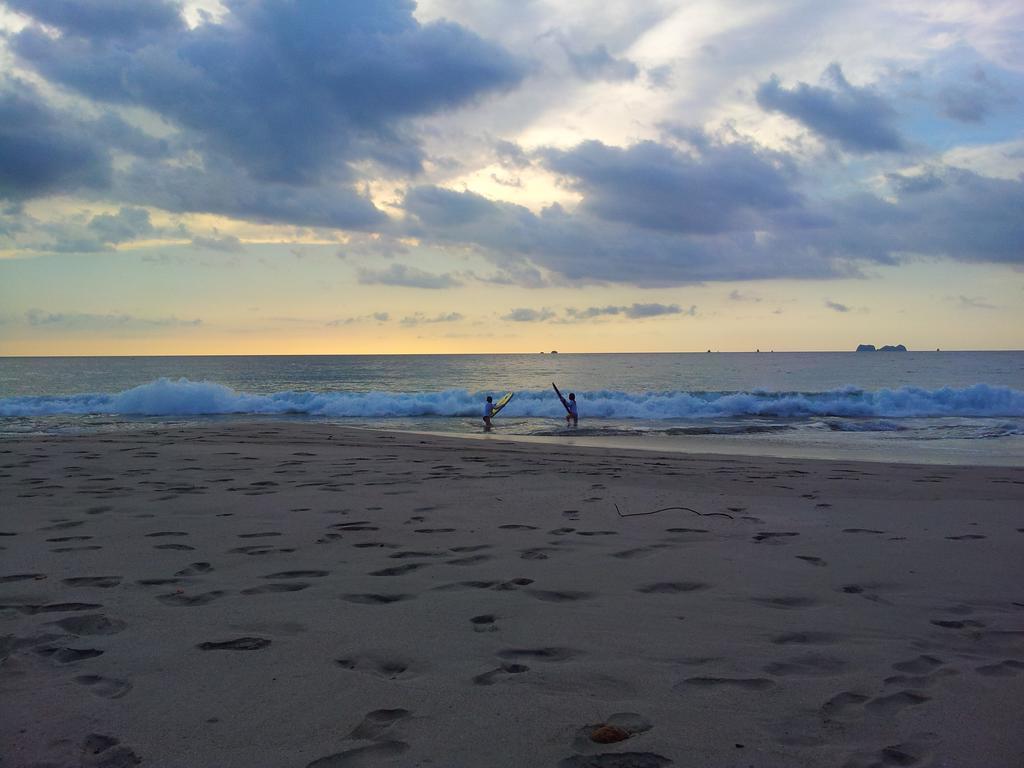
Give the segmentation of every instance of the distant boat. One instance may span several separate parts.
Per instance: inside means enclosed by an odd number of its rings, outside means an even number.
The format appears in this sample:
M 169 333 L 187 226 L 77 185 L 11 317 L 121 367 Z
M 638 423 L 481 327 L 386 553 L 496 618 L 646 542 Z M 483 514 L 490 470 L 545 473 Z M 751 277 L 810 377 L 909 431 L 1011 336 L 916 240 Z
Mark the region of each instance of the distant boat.
M 551 354 L 558 354 L 558 352 L 557 350 L 553 350 L 552 349 Z

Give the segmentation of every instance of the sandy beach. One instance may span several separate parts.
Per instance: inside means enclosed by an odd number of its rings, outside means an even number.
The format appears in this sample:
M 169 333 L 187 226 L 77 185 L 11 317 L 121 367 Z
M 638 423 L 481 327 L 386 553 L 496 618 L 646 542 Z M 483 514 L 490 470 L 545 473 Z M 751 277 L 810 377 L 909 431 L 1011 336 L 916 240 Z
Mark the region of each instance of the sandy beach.
M 0 766 L 166 766 L 170 767 L 543 766 L 616 768 L 670 766 L 1020 766 L 1024 759 L 1024 470 L 656 453 L 375 432 L 270 422 L 88 436 L 27 438 L 0 442 Z M 603 732 L 624 740 L 598 744 L 590 737 L 600 723 L 616 726 Z

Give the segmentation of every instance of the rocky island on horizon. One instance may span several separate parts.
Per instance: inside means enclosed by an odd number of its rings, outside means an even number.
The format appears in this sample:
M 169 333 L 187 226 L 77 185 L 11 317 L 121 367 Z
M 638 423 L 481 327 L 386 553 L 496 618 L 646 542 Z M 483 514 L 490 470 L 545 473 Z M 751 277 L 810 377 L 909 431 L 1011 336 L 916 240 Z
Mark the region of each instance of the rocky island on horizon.
M 901 344 L 893 345 L 885 345 L 877 349 L 873 344 L 859 344 L 856 350 L 858 352 L 873 352 L 877 351 L 884 352 L 904 352 L 908 351 L 905 345 Z

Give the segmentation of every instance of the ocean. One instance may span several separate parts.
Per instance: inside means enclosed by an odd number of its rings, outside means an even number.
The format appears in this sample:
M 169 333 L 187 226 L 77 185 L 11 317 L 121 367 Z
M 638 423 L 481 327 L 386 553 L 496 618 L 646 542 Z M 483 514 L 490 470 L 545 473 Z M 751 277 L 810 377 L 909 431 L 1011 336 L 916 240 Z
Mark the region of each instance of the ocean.
M 255 418 L 314 421 L 362 427 L 665 450 L 959 464 L 1024 465 L 1024 352 L 976 352 L 770 353 L 740 353 L 132 357 L 0 358 L 0 437 L 121 430 Z M 480 418 L 485 395 L 499 396 L 508 390 L 517 393 L 486 436 Z M 577 395 L 581 420 L 577 428 L 566 428 L 563 409 L 550 383 Z

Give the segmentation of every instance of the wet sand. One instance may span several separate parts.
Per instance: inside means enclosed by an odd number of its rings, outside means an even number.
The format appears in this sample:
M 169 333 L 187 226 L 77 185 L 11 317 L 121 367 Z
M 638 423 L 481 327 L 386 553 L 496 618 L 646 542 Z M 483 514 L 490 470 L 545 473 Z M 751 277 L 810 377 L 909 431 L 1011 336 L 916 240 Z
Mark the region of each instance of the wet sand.
M 616 768 L 666 766 L 1020 766 L 1024 757 L 1024 468 L 925 466 L 640 452 L 333 429 L 323 425 L 257 423 L 101 436 L 28 438 L 0 444 L 0 766 L 317 766 L 544 766 Z M 603 732 L 623 741 L 595 743 L 590 734 L 602 722 L 616 726 Z

